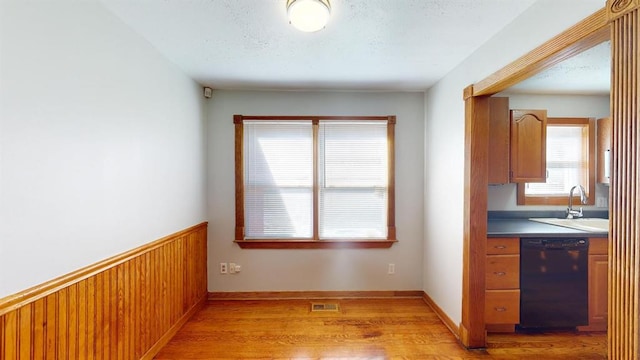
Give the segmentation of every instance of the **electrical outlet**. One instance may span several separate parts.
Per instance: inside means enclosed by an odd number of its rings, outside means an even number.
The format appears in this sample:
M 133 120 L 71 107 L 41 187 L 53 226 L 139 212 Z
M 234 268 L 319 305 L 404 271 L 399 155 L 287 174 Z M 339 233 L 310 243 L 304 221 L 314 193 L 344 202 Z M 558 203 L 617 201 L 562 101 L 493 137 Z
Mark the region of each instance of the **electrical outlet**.
M 227 263 L 220 263 L 220 273 L 223 274 L 227 274 L 228 272 L 228 268 Z
M 237 264 L 235 264 L 235 272 L 237 273 L 241 272 L 241 265 Z
M 393 263 L 389 263 L 388 266 L 388 274 L 395 274 L 395 264 Z
M 230 274 L 234 274 L 236 271 L 236 264 L 234 263 L 229 263 L 229 269 L 228 269 Z

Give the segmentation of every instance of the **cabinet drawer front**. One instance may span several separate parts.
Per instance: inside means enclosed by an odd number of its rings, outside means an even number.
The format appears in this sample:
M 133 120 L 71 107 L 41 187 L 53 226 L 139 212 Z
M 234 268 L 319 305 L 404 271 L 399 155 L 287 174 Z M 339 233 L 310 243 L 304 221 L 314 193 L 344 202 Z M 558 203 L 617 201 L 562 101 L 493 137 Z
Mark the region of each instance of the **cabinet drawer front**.
M 519 323 L 520 313 L 519 314 L 520 300 L 520 290 L 487 290 L 485 294 L 485 322 L 488 324 L 515 324 Z
M 486 257 L 486 289 L 519 289 L 519 255 L 492 255 Z
M 608 253 L 608 238 L 590 238 L 589 241 L 589 254 L 592 255 L 607 255 Z
M 511 254 L 520 254 L 520 242 L 519 238 L 487 238 L 487 247 L 486 252 L 488 255 Z

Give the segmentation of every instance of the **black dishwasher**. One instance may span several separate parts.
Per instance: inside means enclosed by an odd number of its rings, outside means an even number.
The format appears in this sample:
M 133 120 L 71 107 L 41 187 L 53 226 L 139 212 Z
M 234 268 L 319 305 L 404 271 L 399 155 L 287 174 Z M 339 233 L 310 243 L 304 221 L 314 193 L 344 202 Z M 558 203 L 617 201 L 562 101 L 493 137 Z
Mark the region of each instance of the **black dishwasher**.
M 588 325 L 588 239 L 584 238 L 522 238 L 521 242 L 520 267 L 520 287 L 521 291 L 520 316 L 520 328 L 570 328 L 582 325 Z

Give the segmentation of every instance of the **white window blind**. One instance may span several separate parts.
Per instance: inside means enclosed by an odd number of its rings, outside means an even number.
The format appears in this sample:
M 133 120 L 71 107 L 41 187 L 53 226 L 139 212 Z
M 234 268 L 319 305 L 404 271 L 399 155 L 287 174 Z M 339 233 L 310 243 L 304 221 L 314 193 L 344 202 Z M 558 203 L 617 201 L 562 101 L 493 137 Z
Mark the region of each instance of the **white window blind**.
M 383 239 L 387 237 L 388 155 L 387 128 L 386 122 L 350 122 L 320 121 L 318 145 L 319 161 L 319 239 L 334 238 L 344 239 L 365 238 L 378 238 Z
M 570 125 L 553 125 L 549 124 L 547 128 L 547 156 L 546 160 L 547 164 L 547 176 L 546 183 L 527 183 L 525 189 L 525 195 L 568 195 L 572 186 L 580 184 L 586 186 L 588 182 L 589 171 L 588 162 L 589 156 L 588 151 L 588 125 L 584 124 Z
M 246 238 L 311 238 L 313 231 L 313 133 L 311 121 L 244 121 L 244 169 L 245 233 Z

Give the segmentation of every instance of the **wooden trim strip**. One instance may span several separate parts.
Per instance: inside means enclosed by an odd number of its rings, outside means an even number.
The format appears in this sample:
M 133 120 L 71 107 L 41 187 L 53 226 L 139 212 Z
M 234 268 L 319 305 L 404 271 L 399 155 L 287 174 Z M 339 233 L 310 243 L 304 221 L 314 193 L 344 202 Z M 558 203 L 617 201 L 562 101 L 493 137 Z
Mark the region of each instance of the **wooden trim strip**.
M 462 318 L 459 330 L 461 343 L 468 348 L 480 348 L 485 346 L 486 339 L 484 315 L 485 293 L 485 263 L 487 231 L 488 164 L 489 132 L 489 98 L 484 96 L 480 97 L 469 97 L 465 102 L 465 178 L 464 195 L 463 274 Z
M 293 116 L 289 115 L 285 116 L 278 116 L 246 115 L 234 115 L 234 123 L 241 122 L 245 120 L 263 120 L 268 121 L 281 120 L 285 121 L 292 120 L 307 120 L 311 121 L 324 120 L 342 120 L 369 121 L 388 120 L 390 116 L 328 116 L 306 115 L 297 115 Z
M 423 292 L 422 297 L 423 301 L 428 305 L 429 305 L 439 318 L 455 337 L 459 339 L 460 338 L 460 334 L 458 326 L 456 326 L 454 321 L 440 308 L 426 292 Z
M 313 239 L 319 239 L 320 237 L 320 195 L 319 172 L 319 166 L 318 166 L 320 159 L 319 145 L 320 135 L 320 123 L 319 119 L 314 119 L 312 129 L 312 142 L 313 146 L 312 153 L 312 174 L 313 178 L 312 181 L 313 185 L 312 204 L 313 209 L 312 220 L 312 235 Z
M 173 337 L 192 316 L 199 311 L 205 306 L 207 300 L 207 296 L 202 296 L 200 300 L 191 307 L 164 335 L 151 347 L 149 349 L 140 359 L 143 360 L 150 360 L 154 358 L 160 351 Z
M 592 119 L 595 122 L 595 118 L 591 117 L 547 117 L 547 124 L 550 125 L 592 125 Z M 595 123 L 593 125 L 595 128 Z
M 283 240 L 235 240 L 234 242 L 239 245 L 241 249 L 375 249 L 390 248 L 398 240 Z
M 15 294 L 0 299 L 0 315 L 2 315 L 33 302 L 80 281 L 133 259 L 138 256 L 160 247 L 173 240 L 177 237 L 180 237 L 192 232 L 196 231 L 201 228 L 206 228 L 208 222 L 204 222 L 193 226 L 121 254 L 117 255 L 46 282 Z
M 609 21 L 606 10 L 603 8 L 528 53 L 484 79 L 473 85 L 473 96 L 491 95 L 504 90 L 550 67 L 598 44 L 610 38 Z
M 388 204 L 387 211 L 388 215 L 387 224 L 388 227 L 387 240 L 396 240 L 396 227 L 395 204 L 395 132 L 396 116 L 389 116 L 387 125 L 388 151 Z
M 422 297 L 423 291 L 415 290 L 399 290 L 395 291 L 291 291 L 269 292 L 208 292 L 208 301 L 229 300 L 268 300 L 291 299 L 336 299 L 359 298 L 418 298 Z
M 243 156 L 244 148 L 244 133 L 242 120 L 240 115 L 234 115 L 235 131 L 235 200 L 235 240 L 243 240 L 245 231 L 244 196 L 244 160 Z

